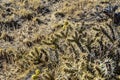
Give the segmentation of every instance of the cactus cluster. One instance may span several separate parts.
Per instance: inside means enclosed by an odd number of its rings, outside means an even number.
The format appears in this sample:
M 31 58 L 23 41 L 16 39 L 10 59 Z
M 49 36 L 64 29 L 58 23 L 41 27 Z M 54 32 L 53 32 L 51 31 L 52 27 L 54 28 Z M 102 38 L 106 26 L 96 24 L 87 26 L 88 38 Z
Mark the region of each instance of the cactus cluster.
M 44 48 L 40 50 L 42 53 L 43 55 L 45 52 L 49 55 L 45 57 L 47 57 L 48 61 L 44 61 L 46 62 L 45 70 L 46 68 L 49 70 L 48 73 L 46 71 L 46 75 L 51 73 L 51 74 L 54 78 L 53 80 L 82 80 L 98 80 L 114 79 L 118 79 L 119 71 L 118 70 L 118 64 L 120 60 L 119 57 L 117 50 L 119 50 L 119 40 L 114 40 L 113 37 L 114 33 L 116 36 L 116 38 L 120 36 L 117 36 L 118 32 L 113 32 L 114 28 L 109 26 L 106 23 L 106 27 L 104 26 L 90 26 L 85 24 L 81 24 L 76 26 L 71 24 L 67 22 L 68 27 L 63 28 L 66 26 L 66 21 L 62 28 L 50 34 L 42 43 L 44 46 Z M 39 66 L 41 67 L 41 62 Z M 39 57 L 39 58 L 43 59 L 40 57 Z M 43 70 L 44 72 L 44 67 Z M 53 74 L 54 72 L 54 75 L 52 75 Z
M 0 37 L 0 41 L 1 45 L 0 52 L 0 68 L 3 80 L 15 80 L 13 79 L 20 80 L 119 80 L 120 78 L 120 27 L 115 25 L 111 24 L 112 19 L 100 11 L 98 10 L 103 6 L 97 5 L 97 9 L 96 11 L 95 6 L 91 5 L 92 1 L 88 1 L 89 6 L 87 4 L 87 0 L 84 1 L 80 0 L 74 0 L 76 1 L 68 0 L 65 1 L 63 0 L 17 0 L 20 2 L 16 2 L 16 0 L 8 0 L 11 2 L 0 4 L 0 7 L 5 6 L 10 6 L 8 7 L 3 7 L 2 11 L 3 16 L 1 16 L 3 19 L 0 20 L 0 30 L 1 28 Z M 59 4 L 60 12 L 56 9 L 59 3 L 65 7 L 61 9 Z M 17 8 L 11 9 L 18 4 L 21 5 L 16 7 L 20 8 L 17 11 Z M 79 13 L 77 9 L 82 9 Z M 17 34 L 12 35 L 15 31 Z M 22 27 L 16 29 L 18 26 Z M 102 2 L 103 5 L 106 1 Z M 71 7 L 74 3 L 75 6 Z M 82 6 L 86 4 L 86 7 Z M 48 19 L 52 17 L 54 19 Z M 2 44 L 3 41 L 6 44 Z M 5 19 L 8 17 L 10 19 Z M 52 15 L 50 14 L 55 13 Z M 48 27 L 45 26 L 50 26 Z M 1 74 L 0 78 L 1 79 Z

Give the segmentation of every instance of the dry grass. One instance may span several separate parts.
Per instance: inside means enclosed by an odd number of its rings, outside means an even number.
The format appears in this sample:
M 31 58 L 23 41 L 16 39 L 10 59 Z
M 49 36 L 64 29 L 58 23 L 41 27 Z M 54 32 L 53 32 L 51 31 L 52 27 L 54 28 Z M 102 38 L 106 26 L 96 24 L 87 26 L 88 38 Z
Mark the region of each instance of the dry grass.
M 101 1 L 93 0 L 36 0 L 13 0 L 3 1 L 0 4 L 0 12 L 1 10 L 0 17 L 0 56 L 0 80 L 30 80 L 30 78 L 34 78 L 36 80 L 98 80 L 98 79 L 102 80 L 106 80 L 112 79 L 119 80 L 120 72 L 119 68 L 120 68 L 119 40 L 120 30 L 119 26 L 117 27 L 111 26 L 110 22 L 112 21 L 111 19 L 107 20 L 103 18 L 102 20 L 95 18 L 91 18 L 91 15 L 94 15 L 96 11 L 95 6 L 98 5 L 103 9 L 107 4 L 100 4 Z M 109 0 L 101 0 L 104 2 L 109 2 Z M 41 70 L 39 74 L 35 71 Z M 105 65 L 110 65 L 109 67 Z M 108 62 L 108 64 L 105 63 Z

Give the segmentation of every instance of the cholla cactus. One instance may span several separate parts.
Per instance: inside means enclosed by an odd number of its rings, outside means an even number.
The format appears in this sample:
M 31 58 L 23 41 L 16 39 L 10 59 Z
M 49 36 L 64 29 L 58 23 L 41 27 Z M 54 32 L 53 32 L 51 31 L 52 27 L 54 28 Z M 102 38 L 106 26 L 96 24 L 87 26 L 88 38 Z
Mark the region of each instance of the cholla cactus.
M 95 77 L 94 80 L 104 80 L 106 79 L 99 76 L 97 77 Z
M 101 62 L 99 68 L 100 66 L 100 69 L 102 72 L 104 76 L 109 77 L 113 76 L 114 74 L 115 67 L 115 63 L 112 59 L 108 58 L 106 58 L 102 61 L 104 62 Z

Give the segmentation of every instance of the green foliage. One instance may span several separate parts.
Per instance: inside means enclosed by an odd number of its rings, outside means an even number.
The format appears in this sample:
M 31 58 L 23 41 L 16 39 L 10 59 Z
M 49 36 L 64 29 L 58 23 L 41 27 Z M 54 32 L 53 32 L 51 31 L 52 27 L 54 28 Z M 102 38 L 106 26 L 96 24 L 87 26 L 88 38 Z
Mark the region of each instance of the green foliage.
M 33 75 L 32 76 L 32 80 L 38 80 L 38 76 L 35 74 Z
M 38 69 L 36 69 L 35 72 L 36 75 L 39 75 L 40 74 L 40 70 Z

